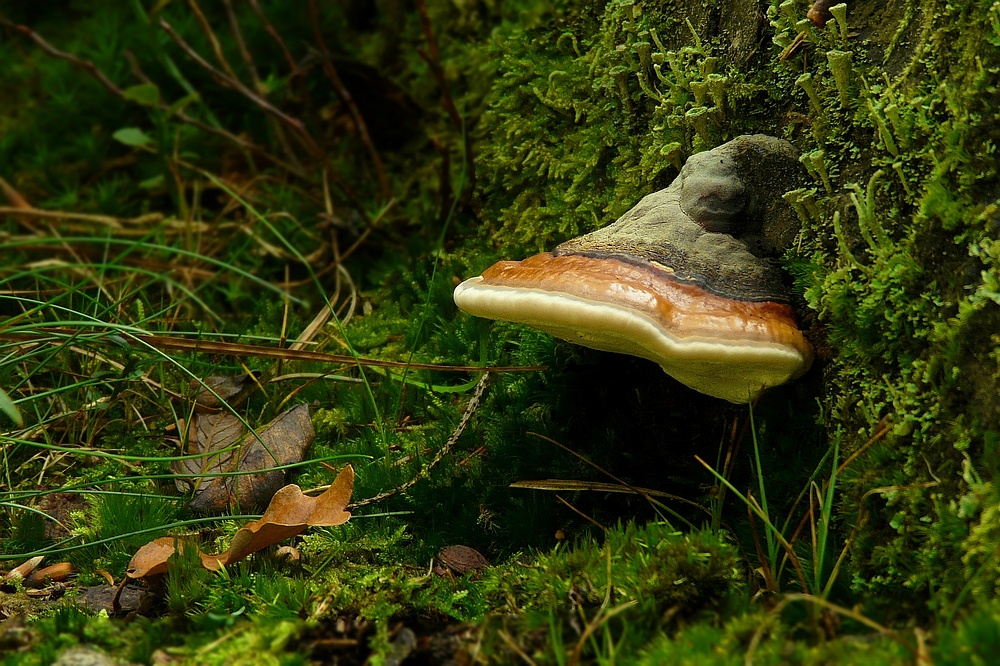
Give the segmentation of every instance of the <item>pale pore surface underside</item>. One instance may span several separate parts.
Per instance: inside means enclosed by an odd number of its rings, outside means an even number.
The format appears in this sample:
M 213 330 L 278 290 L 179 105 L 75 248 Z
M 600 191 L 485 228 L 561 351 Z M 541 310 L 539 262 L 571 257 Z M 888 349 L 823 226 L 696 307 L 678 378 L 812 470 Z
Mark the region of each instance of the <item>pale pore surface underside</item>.
M 560 338 L 595 349 L 628 354 L 651 360 L 661 365 L 665 372 L 694 390 L 735 403 L 745 403 L 755 397 L 765 388 L 783 384 L 801 372 L 809 361 L 798 348 L 777 342 L 698 337 L 682 338 L 665 329 L 653 318 L 632 309 L 544 290 L 483 284 L 483 277 L 475 277 L 462 283 L 455 291 L 455 300 L 461 309 L 476 316 L 525 324 Z

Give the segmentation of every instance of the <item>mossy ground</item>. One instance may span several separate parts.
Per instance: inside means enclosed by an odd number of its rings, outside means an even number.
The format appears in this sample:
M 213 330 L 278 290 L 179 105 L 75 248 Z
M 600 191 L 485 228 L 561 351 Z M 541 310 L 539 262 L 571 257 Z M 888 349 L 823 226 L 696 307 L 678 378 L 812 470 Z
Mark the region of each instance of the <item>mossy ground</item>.
M 81 572 L 69 591 L 102 582 L 99 568 L 120 577 L 133 551 L 157 533 L 133 534 L 191 518 L 168 477 L 180 395 L 193 377 L 258 370 L 277 380 L 247 404 L 252 424 L 267 423 L 285 399 L 311 403 L 318 435 L 308 457 L 357 467 L 356 499 L 371 497 L 419 476 L 458 423 L 478 373 L 348 367 L 344 382 L 284 376 L 331 369 L 314 363 L 130 348 L 119 338 L 139 329 L 264 345 L 295 338 L 329 296 L 346 324 L 326 326 L 316 348 L 391 361 L 464 365 L 545 366 L 541 371 L 497 373 L 455 450 L 405 493 L 364 508 L 344 527 L 313 531 L 298 542 L 303 564 L 291 568 L 264 552 L 218 576 L 179 561 L 150 617 L 110 618 L 12 591 L 2 601 L 6 663 L 50 663 L 64 647 L 84 642 L 136 663 L 161 655 L 186 664 L 398 660 L 403 626 L 422 639 L 411 658 L 429 663 L 460 653 L 488 662 L 741 663 L 814 663 L 827 661 L 984 663 L 1000 645 L 1000 490 L 997 480 L 1000 439 L 1000 195 L 996 149 L 1000 127 L 1000 2 L 855 3 L 824 28 L 804 24 L 806 1 L 772 2 L 761 16 L 752 3 L 613 0 L 595 3 L 427 3 L 441 70 L 416 7 L 385 0 L 322 5 L 317 24 L 371 134 L 368 141 L 327 77 L 309 13 L 282 3 L 265 8 L 275 33 L 242 5 L 234 14 L 256 65 L 256 91 L 305 128 L 303 134 L 194 64 L 155 22 L 164 17 L 198 54 L 214 52 L 193 8 L 139 2 L 18 5 L 5 18 L 31 27 L 58 49 L 95 63 L 124 94 L 116 95 L 79 68 L 46 54 L 9 24 L 0 43 L 0 175 L 38 208 L 110 217 L 42 220 L 5 213 L 0 335 L 76 326 L 76 335 L 51 347 L 5 337 L 0 386 L 17 401 L 29 429 L 4 434 L 2 553 L 11 558 L 52 544 L 38 509 L 44 492 L 81 490 L 87 502 L 63 519 L 78 544 L 110 540 L 65 554 Z M 820 353 L 815 368 L 798 383 L 770 392 L 750 415 L 684 389 L 646 362 L 578 349 L 522 327 L 477 321 L 454 310 L 452 285 L 503 257 L 518 258 L 607 223 L 674 177 L 687 155 L 756 131 L 787 138 L 801 150 L 813 184 L 788 194 L 804 226 L 785 263 L 795 280 L 802 319 Z M 626 494 L 540 491 L 508 487 L 514 481 L 550 479 L 609 482 L 609 478 L 545 438 L 560 441 L 628 484 L 671 494 L 660 505 Z M 440 546 L 475 546 L 495 565 L 464 577 L 437 577 L 429 567 Z M 204 8 L 228 62 L 244 81 L 251 78 L 223 8 Z M 788 552 L 735 495 L 750 490 L 790 544 Z M 304 489 L 329 483 L 334 472 L 311 464 L 292 473 Z M 221 547 L 239 526 L 231 521 L 202 525 L 204 540 Z M 806 43 L 783 61 L 779 56 L 802 30 Z M 696 454 L 724 475 L 728 488 L 693 459 Z

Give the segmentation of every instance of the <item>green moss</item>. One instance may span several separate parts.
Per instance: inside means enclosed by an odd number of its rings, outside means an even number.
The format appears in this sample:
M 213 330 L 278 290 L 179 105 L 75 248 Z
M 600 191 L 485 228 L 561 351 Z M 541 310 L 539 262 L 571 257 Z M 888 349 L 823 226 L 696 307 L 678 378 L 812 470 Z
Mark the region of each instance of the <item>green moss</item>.
M 986 235 L 996 196 L 977 184 L 997 172 L 989 157 L 994 121 L 982 121 L 997 114 L 995 91 L 982 77 L 997 66 L 989 8 L 923 6 L 921 42 L 894 54 L 894 60 L 910 58 L 908 68 L 883 70 L 870 52 L 854 62 L 849 84 L 856 87 L 861 103 L 848 114 L 830 102 L 849 82 L 823 75 L 822 62 L 813 74 L 817 94 L 833 122 L 817 144 L 836 162 L 832 196 L 818 200 L 822 212 L 805 229 L 817 271 L 805 293 L 829 331 L 834 363 L 828 370 L 828 405 L 846 425 L 859 429 L 859 444 L 881 416 L 890 416 L 894 425 L 891 448 L 856 469 L 857 496 L 875 486 L 897 488 L 875 503 L 886 507 L 876 514 L 854 553 L 857 588 L 887 592 L 900 583 L 912 590 L 952 597 L 957 592 L 947 565 L 960 553 L 963 533 L 978 521 L 948 508 L 963 491 L 961 450 L 971 451 L 978 466 L 987 433 L 996 430 L 996 412 L 980 398 L 995 392 L 995 361 L 984 370 L 968 372 L 985 358 L 994 314 L 972 315 L 993 309 L 994 303 L 981 295 L 993 278 L 991 260 L 976 262 L 979 244 Z M 957 34 L 952 26 L 970 19 L 975 11 L 986 35 Z M 890 11 L 881 16 L 861 16 L 861 25 L 878 31 L 892 24 Z M 849 208 L 836 188 L 845 183 L 854 189 Z M 932 84 L 915 72 L 929 72 L 947 85 Z M 835 213 L 842 218 L 841 230 L 827 226 Z M 820 47 L 837 39 L 829 34 L 819 36 Z M 869 180 L 865 190 L 846 179 Z M 903 178 L 887 179 L 888 167 Z M 968 316 L 977 320 L 975 330 L 966 324 Z
M 515 32 L 497 43 L 495 52 L 502 73 L 493 91 L 493 101 L 482 122 L 492 129 L 481 162 L 489 182 L 486 189 L 500 227 L 495 237 L 503 246 L 541 249 L 611 222 L 651 189 L 664 186 L 676 174 L 687 155 L 733 137 L 752 99 L 766 88 L 745 82 L 745 76 L 718 56 L 723 40 L 702 41 L 697 31 L 706 29 L 695 15 L 686 20 L 660 3 L 639 3 L 629 0 L 608 2 L 601 10 L 587 11 L 577 6 L 566 20 L 528 32 Z
M 995 600 L 991 600 L 962 619 L 953 630 L 946 631 L 935 646 L 932 655 L 936 660 L 945 661 L 959 665 L 987 664 L 993 659 L 997 649 L 1000 649 L 1000 608 Z
M 799 283 L 831 353 L 822 401 L 828 424 L 848 432 L 847 453 L 863 444 L 883 416 L 894 425 L 889 439 L 846 471 L 847 496 L 840 510 L 849 524 L 859 515 L 865 520 L 852 549 L 855 590 L 906 598 L 904 606 L 912 613 L 933 596 L 934 608 L 958 597 L 976 570 L 953 568 L 966 547 L 982 554 L 993 543 L 991 515 L 954 508 L 971 489 L 961 473 L 964 454 L 980 469 L 1000 424 L 996 400 L 1000 292 L 993 239 L 997 230 L 996 159 L 1000 25 L 995 3 L 854 9 L 822 30 L 806 26 L 806 47 L 784 63 L 776 57 L 799 31 L 800 3 L 773 3 L 768 13 L 774 46 L 748 67 L 727 55 L 710 31 L 695 36 L 657 3 L 611 2 L 590 11 L 570 12 L 564 22 L 507 37 L 497 45 L 501 77 L 484 122 L 494 130 L 484 155 L 502 245 L 549 250 L 558 241 L 607 223 L 641 196 L 668 180 L 685 155 L 754 128 L 756 117 L 792 118 L 784 133 L 803 149 L 817 188 L 798 203 L 805 225 L 794 261 Z M 665 33 L 676 42 L 661 48 Z
M 807 1 L 771 2 L 764 21 L 752 3 L 620 0 L 499 5 L 429 1 L 448 83 L 466 122 L 458 128 L 440 107 L 441 85 L 415 53 L 427 47 L 418 15 L 396 2 L 331 6 L 321 21 L 344 58 L 373 84 L 397 83 L 415 103 L 405 141 L 383 150 L 393 200 L 383 201 L 367 153 L 317 68 L 295 82 L 279 67 L 264 75 L 274 102 L 298 113 L 329 151 L 303 178 L 282 175 L 144 106 L 111 101 L 96 82 L 24 44 L 0 43 L 0 91 L 18 101 L 0 119 L 0 156 L 13 183 L 38 205 L 126 215 L 165 209 L 186 220 L 229 205 L 207 181 L 177 189 L 175 157 L 259 183 L 249 194 L 275 228 L 238 218 L 245 231 L 229 247 L 231 262 L 277 284 L 304 268 L 278 247 L 309 248 L 327 233 L 337 233 L 340 251 L 367 234 L 348 264 L 358 296 L 350 321 L 319 340 L 328 351 L 343 352 L 344 335 L 359 353 L 394 361 L 547 366 L 544 371 L 498 375 L 454 452 L 429 477 L 378 507 L 392 518 L 357 517 L 346 527 L 305 537 L 305 571 L 282 570 L 262 553 L 225 574 L 178 574 L 167 591 L 168 616 L 118 628 L 106 619 L 63 608 L 31 626 L 44 636 L 31 660 L 49 662 L 61 647 L 85 641 L 144 662 L 161 645 L 173 645 L 190 663 L 228 663 L 250 654 L 294 663 L 304 642 L 337 612 L 357 614 L 378 624 L 374 647 L 388 655 L 390 622 L 401 619 L 485 621 L 486 651 L 498 661 L 515 657 L 499 628 L 540 661 L 552 663 L 577 645 L 579 623 L 604 618 L 583 652 L 594 660 L 620 654 L 655 663 L 728 663 L 755 639 L 758 662 L 899 661 L 909 653 L 886 637 L 846 639 L 819 640 L 811 612 L 792 606 L 779 616 L 746 600 L 757 556 L 743 507 L 729 503 L 710 518 L 733 526 L 742 550 L 716 532 L 675 533 L 641 500 L 580 492 L 565 499 L 606 526 L 633 519 L 601 539 L 548 493 L 508 488 L 513 481 L 551 477 L 607 480 L 598 471 L 528 432 L 558 439 L 630 483 L 655 487 L 717 509 L 714 480 L 691 460 L 733 457 L 732 482 L 741 489 L 753 482 L 744 451 L 728 449 L 735 415 L 673 383 L 648 364 L 575 348 L 519 326 L 483 323 L 457 313 L 449 297 L 453 285 L 501 258 L 514 258 L 606 224 L 674 176 L 686 156 L 746 132 L 778 133 L 799 145 L 814 183 L 786 195 L 805 223 L 789 263 L 821 358 L 810 377 L 767 396 L 755 412 L 772 512 L 790 508 L 828 441 L 837 436 L 843 459 L 860 449 L 884 417 L 892 428 L 839 476 L 833 542 L 852 544 L 842 573 L 853 585 L 832 594 L 888 624 L 929 626 L 939 655 L 975 663 L 996 645 L 998 450 L 1000 439 L 1000 199 L 996 153 L 1000 132 L 1000 5 L 994 2 L 856 3 L 824 29 L 802 23 Z M 317 404 L 314 456 L 355 455 L 360 499 L 413 479 L 454 430 L 475 373 L 367 371 L 366 381 L 304 386 L 296 397 Z M 140 402 L 124 402 L 136 370 L 161 361 L 113 353 L 127 368 L 117 375 L 90 358 L 59 351 L 24 375 L 4 366 L 3 388 L 56 387 L 61 411 L 76 415 L 107 397 L 97 418 L 69 420 L 59 439 L 143 456 L 167 451 L 161 436 L 135 437 Z M 55 45 L 91 59 L 123 87 L 131 81 L 122 53 L 133 49 L 166 100 L 187 94 L 165 62 L 180 55 L 124 8 L 102 6 L 69 27 L 61 10 L 18 8 Z M 285 309 L 231 275 L 206 280 L 196 293 L 211 305 L 178 308 L 193 330 L 279 338 Z M 59 305 L 126 323 L 159 322 L 173 286 L 99 298 L 60 277 L 42 285 L 60 291 Z M 198 93 L 187 111 L 282 151 L 273 124 L 200 72 L 185 70 Z M 482 573 L 455 580 L 428 575 L 427 565 L 441 545 L 475 545 L 500 564 Z M 78 529 L 88 539 L 115 535 L 129 527 L 119 498 L 95 499 Z M 299 330 L 338 283 L 326 275 L 290 309 L 289 330 Z M 25 480 L 52 471 L 34 449 L 19 445 L 4 452 Z M 283 63 L 278 46 L 249 15 L 245 35 L 262 62 Z M 5 515 L 2 527 L 17 527 L 5 550 L 39 545 L 38 523 Z M 269 11 L 290 44 L 311 41 L 300 12 Z M 133 543 L 77 559 L 88 577 L 98 565 L 121 568 Z M 121 461 L 100 460 L 75 472 L 75 481 L 98 481 L 125 473 Z M 190 13 L 169 6 L 169 19 L 204 53 L 209 47 Z M 142 128 L 159 152 L 136 151 L 112 138 L 123 127 Z M 470 141 L 478 186 L 452 212 L 450 196 L 472 179 L 462 155 Z M 141 501 L 149 526 L 166 520 L 174 507 Z M 330 471 L 314 466 L 295 478 L 305 486 L 329 483 Z M 32 400 L 25 413 L 42 421 L 56 406 Z M 778 57 L 802 29 L 807 42 L 784 62 Z M 550 551 L 556 530 L 569 532 L 575 545 Z M 321 172 L 337 175 L 327 213 Z M 188 366 L 204 375 L 220 364 L 204 356 Z M 697 526 L 708 519 L 688 506 L 677 513 Z M 154 375 L 168 387 L 188 382 L 162 370 Z M 228 58 L 240 62 L 232 39 L 222 38 Z M 164 471 L 144 462 L 127 473 Z M 117 269 L 102 268 L 101 279 L 113 284 Z

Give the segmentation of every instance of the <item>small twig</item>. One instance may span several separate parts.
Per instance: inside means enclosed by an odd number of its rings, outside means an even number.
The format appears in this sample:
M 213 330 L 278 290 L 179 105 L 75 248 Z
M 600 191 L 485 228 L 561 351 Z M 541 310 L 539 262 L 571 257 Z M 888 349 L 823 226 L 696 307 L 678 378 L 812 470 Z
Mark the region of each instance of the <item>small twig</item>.
M 94 63 L 77 58 L 71 54 L 59 50 L 49 44 L 37 33 L 26 26 L 14 24 L 4 17 L 0 15 L 0 24 L 7 26 L 31 39 L 47 54 L 70 63 L 84 70 L 97 79 L 100 84 L 112 94 L 119 98 L 124 99 L 124 91 L 115 85 Z M 174 115 L 182 122 L 193 126 L 226 139 L 246 149 L 261 153 L 290 172 L 300 177 L 304 177 L 302 170 L 286 164 L 268 154 L 264 149 L 221 129 L 213 127 L 194 119 L 180 111 L 176 111 Z M 125 55 L 133 65 L 133 72 L 137 72 L 137 64 L 131 53 L 126 50 Z M 168 111 L 169 105 L 161 103 L 160 108 Z M 146 82 L 150 82 L 148 78 L 143 76 L 139 78 Z
M 238 19 L 233 9 L 232 0 L 223 0 L 230 25 L 238 50 L 244 63 L 257 90 L 260 91 L 260 78 L 254 61 L 252 55 L 248 49 L 241 31 Z
M 117 332 L 126 343 L 139 348 L 220 354 L 238 357 L 249 357 L 277 359 L 282 358 L 288 361 L 310 361 L 343 365 L 353 367 L 364 366 L 400 369 L 464 372 L 528 372 L 546 370 L 547 366 L 497 366 L 493 367 L 471 366 L 456 366 L 373 359 L 305 350 L 291 350 L 245 344 L 193 339 L 121 330 Z M 31 333 L 0 333 L 0 340 L 34 342 L 53 342 L 80 335 L 81 331 L 68 328 L 46 327 L 36 329 Z M 100 335 L 111 332 L 95 329 L 93 333 Z
M 877 442 L 887 435 L 891 428 L 889 416 L 882 418 L 876 426 L 876 430 L 867 441 L 839 465 L 837 472 L 839 476 L 850 464 Z
M 440 90 L 442 105 L 461 136 L 465 133 L 464 121 L 456 106 L 445 77 L 439 48 L 433 30 L 426 4 L 426 0 L 418 0 L 418 9 L 420 14 L 423 33 L 428 44 L 429 54 L 418 48 L 417 52 L 428 65 Z M 468 177 L 468 183 L 464 193 L 459 194 L 465 198 L 475 187 L 475 174 L 471 142 L 463 139 L 464 155 Z
M 421 48 L 418 52 L 428 65 L 438 85 L 441 95 L 441 101 L 452 122 L 460 132 L 463 127 L 463 122 L 452 97 L 444 75 L 444 71 L 441 62 L 440 52 L 434 35 L 425 0 L 418 0 L 418 9 L 420 14 L 423 33 L 428 43 L 429 53 L 425 53 Z
M 19 191 L 7 182 L 4 178 L 0 177 L 0 190 L 4 195 L 13 208 L 25 210 L 32 210 L 33 206 Z
M 353 97 L 344 84 L 334 64 L 330 53 L 322 34 L 315 0 L 309 0 L 309 11 L 313 26 L 316 44 L 323 56 L 323 70 L 338 95 L 349 110 L 360 138 L 368 150 L 375 168 L 383 199 L 387 201 L 390 197 L 390 187 L 384 166 L 371 138 L 365 121 Z
M 80 59 L 69 53 L 59 50 L 47 42 L 37 33 L 27 26 L 14 23 L 0 14 L 0 23 L 27 37 L 36 43 L 43 51 L 52 56 L 68 62 L 73 65 L 88 72 L 98 80 L 100 84 L 117 97 L 124 97 L 123 91 L 110 80 L 92 61 Z
M 645 491 L 645 489 L 631 485 L 619 477 L 590 460 L 585 456 L 554 439 L 545 435 L 528 430 L 527 435 L 536 437 L 557 446 L 603 474 L 635 494 L 641 497 L 648 502 L 655 504 L 654 500 Z M 692 502 L 688 502 L 695 506 L 699 506 Z
M 454 447 L 470 422 L 472 417 L 478 409 L 483 394 L 492 376 L 490 372 L 485 372 L 472 391 L 469 402 L 466 407 L 460 420 L 446 442 L 439 450 L 433 459 L 412 478 L 396 488 L 348 505 L 349 509 L 354 509 L 378 502 L 406 491 L 422 479 L 429 477 L 430 473 Z
M 230 25 L 230 29 L 235 39 L 238 50 L 250 76 L 255 91 L 263 97 L 267 97 L 266 93 L 259 76 L 254 59 L 245 42 L 238 19 L 232 5 L 232 0 L 224 0 L 224 4 Z M 269 116 L 274 130 L 276 139 L 281 145 L 286 155 L 294 162 L 298 162 L 297 156 L 288 143 L 282 124 Z M 235 75 L 231 70 L 220 52 L 216 55 L 235 79 Z M 211 30 L 206 21 L 204 29 Z
M 889 432 L 890 428 L 888 417 L 884 417 L 876 426 L 876 430 L 869 439 L 850 456 L 839 465 L 836 471 L 837 477 L 855 460 Z M 810 519 L 814 508 L 814 499 L 810 492 L 810 504 L 788 542 L 794 544 Z M 803 497 L 801 493 L 793 503 L 789 511 L 789 521 Z M 825 482 L 822 490 L 826 490 Z
M 782 52 L 779 56 L 778 61 L 782 62 L 790 58 L 796 54 L 807 40 L 807 32 L 800 32 L 786 48 Z
M 34 206 L 15 188 L 7 182 L 4 178 L 0 177 L 0 192 L 2 192 L 10 204 L 12 209 L 22 211 L 32 211 Z M 33 216 L 27 217 L 22 216 L 18 221 L 20 225 L 36 236 L 40 235 L 40 231 L 33 223 Z M 0 207 L 0 216 L 8 208 Z
M 561 496 L 556 493 L 556 498 L 571 510 L 585 520 L 591 523 L 597 527 L 603 532 L 607 533 L 608 528 L 604 526 L 594 519 L 575 507 Z
M 291 117 L 272 105 L 238 80 L 221 71 L 209 63 L 188 44 L 173 28 L 167 21 L 161 18 L 158 22 L 160 26 L 187 55 L 197 64 L 208 72 L 222 85 L 238 92 L 267 113 L 294 129 L 309 151 L 315 155 L 322 155 L 322 150 L 315 142 L 302 122 L 297 119 Z
M 0 207 L 0 215 L 10 215 L 36 217 L 46 219 L 75 220 L 97 224 L 118 230 L 127 225 L 144 227 L 144 231 L 148 231 L 148 226 L 164 221 L 164 216 L 160 213 L 150 213 L 134 218 L 118 218 L 110 216 L 47 210 L 32 208 L 25 209 L 18 207 Z
M 756 527 L 756 523 L 753 512 L 748 504 L 746 508 L 748 517 L 750 530 L 758 560 L 761 565 L 759 570 L 764 579 L 767 591 L 772 593 L 779 592 L 774 582 L 773 575 L 768 558 L 764 552 Z
M 294 77 L 298 75 L 298 65 L 285 44 L 283 39 L 267 18 L 261 9 L 257 0 L 249 0 L 249 4 L 254 12 L 258 17 L 265 29 L 278 45 L 282 52 L 291 71 L 291 76 Z
M 512 636 L 507 632 L 499 628 L 498 634 L 511 649 L 529 666 L 537 666 L 535 661 L 517 645 Z
M 201 10 L 196 0 L 188 0 L 188 4 L 195 16 L 203 33 L 208 40 L 216 59 L 231 79 L 235 81 L 239 82 L 238 77 L 230 65 L 214 32 Z
M 641 493 L 650 497 L 664 498 L 686 504 L 710 515 L 709 509 L 689 499 L 663 491 L 640 487 L 630 488 L 623 485 L 592 481 L 585 481 L 561 479 L 546 479 L 544 480 L 525 480 L 512 482 L 508 487 L 538 490 L 558 491 L 562 490 L 575 491 L 590 491 L 604 493 L 614 493 L 638 495 Z
M 788 559 L 796 570 L 802 589 L 807 589 L 806 578 L 801 568 L 799 560 L 792 546 L 782 534 L 774 527 L 769 518 L 755 498 L 751 495 L 744 496 L 726 479 L 699 456 L 695 455 L 695 460 L 718 480 L 724 484 L 735 494 L 742 499 L 747 506 L 751 508 L 758 518 L 764 523 L 766 528 L 771 528 L 775 538 L 788 555 Z
M 124 371 L 125 365 L 119 362 L 113 360 L 95 351 L 88 350 L 78 346 L 70 346 L 69 350 L 84 358 L 88 358 L 108 365 L 118 371 Z M 161 385 L 144 374 L 139 378 L 143 383 L 153 389 L 153 394 L 156 395 L 160 392 L 168 393 L 172 398 L 182 398 L 182 396 Z

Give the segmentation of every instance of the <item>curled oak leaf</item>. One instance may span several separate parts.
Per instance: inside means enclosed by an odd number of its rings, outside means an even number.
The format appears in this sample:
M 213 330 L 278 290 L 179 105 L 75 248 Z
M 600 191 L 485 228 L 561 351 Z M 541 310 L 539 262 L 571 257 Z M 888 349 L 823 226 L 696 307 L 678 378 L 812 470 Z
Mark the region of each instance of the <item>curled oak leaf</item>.
M 239 418 L 229 412 L 220 414 L 195 415 L 185 428 L 181 423 L 184 440 L 187 442 L 188 454 L 205 454 L 219 452 L 201 457 L 176 461 L 173 466 L 173 471 L 179 474 L 200 475 L 227 470 L 233 463 L 233 459 L 238 450 L 234 446 L 244 437 L 246 430 Z M 178 478 L 174 483 L 180 492 L 187 492 L 193 489 L 196 497 L 218 477 Z
M 355 474 L 352 466 L 348 465 L 341 471 L 328 489 L 317 497 L 305 496 L 297 485 L 293 484 L 283 487 L 277 492 L 261 518 L 246 525 L 237 532 L 228 550 L 218 555 L 199 553 L 202 564 L 205 568 L 213 571 L 244 558 L 255 552 L 302 532 L 309 527 L 334 526 L 347 522 L 352 515 L 346 508 L 351 499 Z M 136 579 L 167 572 L 167 561 L 178 548 L 196 547 L 181 537 L 169 536 L 158 538 L 139 549 L 130 561 L 126 574 L 127 578 Z
M 266 506 L 276 492 L 285 482 L 285 471 L 271 468 L 300 462 L 315 437 L 307 405 L 298 405 L 284 412 L 259 430 L 256 437 L 249 435 L 239 419 L 231 414 L 197 414 L 187 431 L 189 453 L 217 453 L 200 458 L 178 461 L 173 468 L 176 473 L 199 475 L 239 472 L 238 476 L 216 477 L 191 480 L 177 479 L 178 489 L 187 490 L 186 485 L 194 487 L 194 497 L 189 505 L 198 514 L 215 515 L 231 509 L 254 510 Z
M 158 538 L 140 548 L 131 559 L 126 572 L 127 578 L 142 578 L 167 572 L 167 560 L 175 553 L 178 544 L 185 544 L 181 537 L 172 536 Z
M 338 476 L 330 487 L 318 497 L 311 497 L 303 494 L 299 486 L 292 484 L 280 489 L 274 496 L 263 516 L 240 529 L 235 535 L 228 551 L 218 556 L 209 556 L 224 565 L 240 560 L 257 551 L 300 533 L 308 527 L 335 526 L 345 523 L 352 515 L 346 508 L 353 492 L 354 470 L 349 464 Z M 205 567 L 216 571 L 220 566 L 205 562 Z

